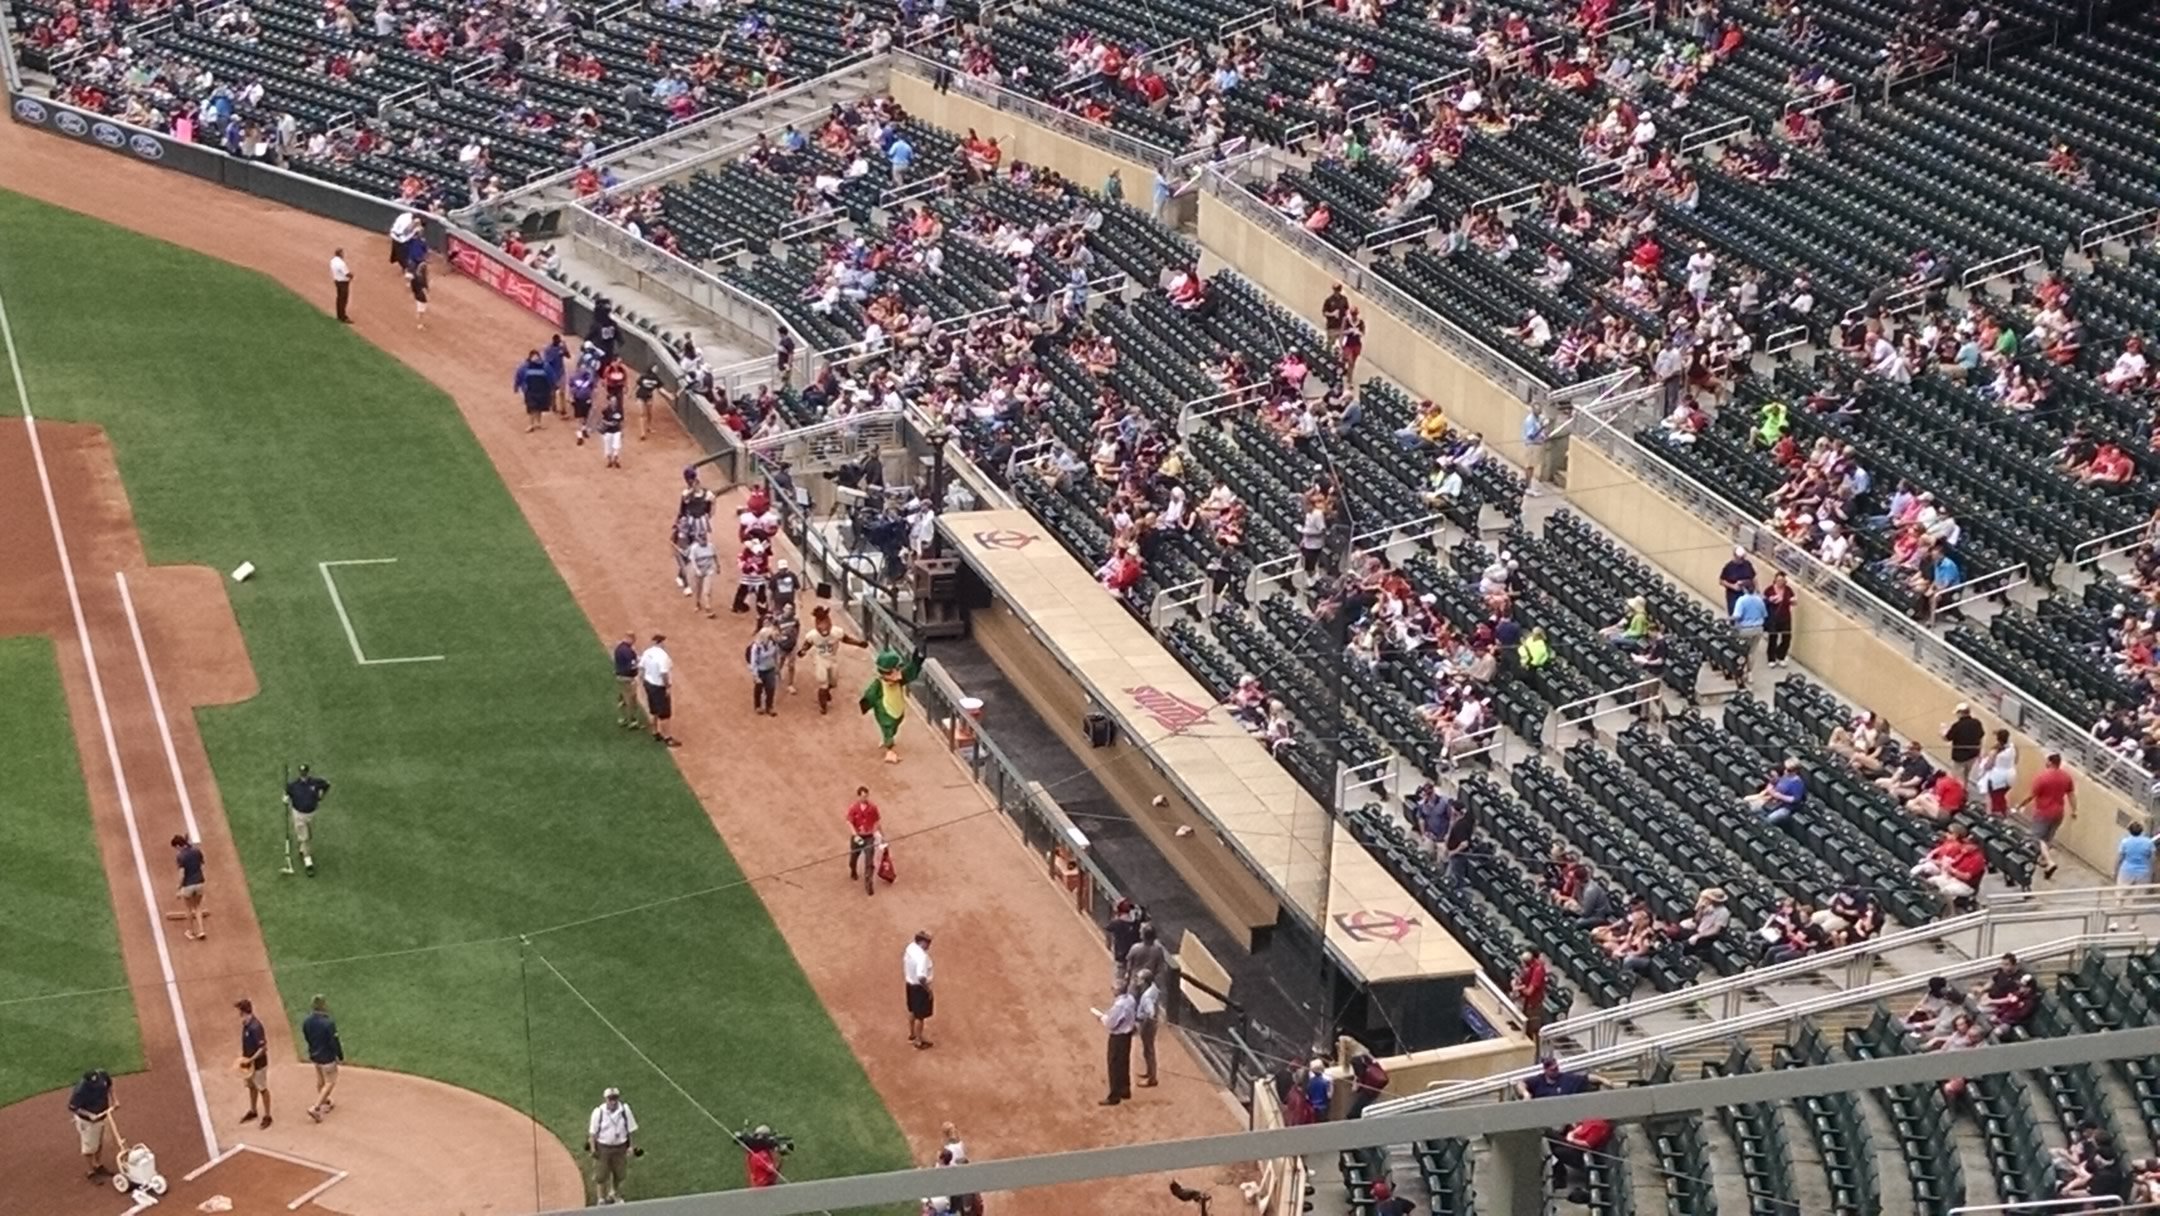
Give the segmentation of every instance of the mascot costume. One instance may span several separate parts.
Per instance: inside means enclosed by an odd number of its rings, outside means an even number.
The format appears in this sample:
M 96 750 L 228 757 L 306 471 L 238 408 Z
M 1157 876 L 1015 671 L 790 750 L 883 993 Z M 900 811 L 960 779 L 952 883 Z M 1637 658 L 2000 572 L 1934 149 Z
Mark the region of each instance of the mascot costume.
M 892 649 L 881 650 L 876 661 L 876 675 L 866 688 L 859 702 L 860 711 L 873 715 L 880 729 L 885 764 L 899 763 L 896 747 L 897 733 L 907 714 L 907 687 L 919 676 L 925 655 L 919 646 L 905 659 Z

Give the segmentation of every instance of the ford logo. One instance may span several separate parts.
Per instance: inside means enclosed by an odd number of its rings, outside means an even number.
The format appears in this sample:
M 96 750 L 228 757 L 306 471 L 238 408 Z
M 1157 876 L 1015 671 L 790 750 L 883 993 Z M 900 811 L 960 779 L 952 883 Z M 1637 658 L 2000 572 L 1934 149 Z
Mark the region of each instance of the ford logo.
M 21 120 L 32 124 L 43 125 L 48 119 L 48 108 L 41 102 L 33 98 L 21 97 L 14 101 L 14 113 Z
M 161 160 L 164 151 L 162 142 L 148 134 L 136 134 L 129 140 L 129 146 L 134 153 L 144 160 Z
M 95 141 L 107 147 L 117 149 L 123 147 L 126 142 L 126 134 L 117 126 L 108 122 L 98 122 L 91 127 L 91 136 Z
M 69 110 L 61 110 L 56 114 L 55 125 L 64 133 L 78 138 L 84 136 L 88 129 L 88 122 L 81 115 Z

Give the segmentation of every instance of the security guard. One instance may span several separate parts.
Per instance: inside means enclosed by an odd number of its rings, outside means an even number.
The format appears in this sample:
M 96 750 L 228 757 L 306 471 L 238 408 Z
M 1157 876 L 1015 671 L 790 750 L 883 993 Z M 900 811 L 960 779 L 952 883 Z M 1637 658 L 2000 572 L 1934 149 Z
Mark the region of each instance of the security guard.
M 285 873 L 291 874 L 291 847 L 297 843 L 305 873 L 312 878 L 316 873 L 311 851 L 311 819 L 332 787 L 328 781 L 313 775 L 306 764 L 298 766 L 298 777 L 286 784 L 284 798 L 289 811 L 290 825 Z

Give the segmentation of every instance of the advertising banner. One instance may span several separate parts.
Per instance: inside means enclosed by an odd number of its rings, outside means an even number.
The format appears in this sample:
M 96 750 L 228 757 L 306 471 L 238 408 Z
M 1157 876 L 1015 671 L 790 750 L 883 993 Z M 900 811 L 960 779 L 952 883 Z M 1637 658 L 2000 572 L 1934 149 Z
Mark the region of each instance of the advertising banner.
M 533 312 L 561 330 L 564 319 L 563 301 L 560 294 L 504 265 L 478 246 L 452 233 L 446 237 L 448 259 L 459 272 L 475 279 L 506 298 Z

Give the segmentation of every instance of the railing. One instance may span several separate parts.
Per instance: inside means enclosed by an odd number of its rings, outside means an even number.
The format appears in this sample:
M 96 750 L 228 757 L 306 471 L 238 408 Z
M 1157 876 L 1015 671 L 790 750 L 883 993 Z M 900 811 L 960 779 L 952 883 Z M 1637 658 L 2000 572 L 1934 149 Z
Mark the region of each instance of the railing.
M 2142 1203 L 2135 1204 L 2115 1198 L 2090 1196 L 2072 1196 L 2062 1198 L 2029 1200 L 2020 1202 L 1962 1206 L 1950 1209 L 1946 1216 L 1976 1216 L 1999 1213 L 2009 1216 L 2027 1216 L 2034 1213 L 2067 1212 L 2094 1214 L 2100 1216 L 2110 1213 L 2154 1210 L 2154 1205 Z
M 1352 808 L 1360 791 L 1377 790 L 1384 804 L 1392 806 L 1396 797 L 1398 776 L 1396 755 L 1389 754 L 1352 766 L 1338 762 L 1334 786 L 1334 810 L 1347 813 Z
M 2017 274 L 2033 266 L 2044 264 L 2045 255 L 2041 247 L 2034 245 L 1967 269 L 1961 277 L 1961 285 L 1969 289 L 1992 280 Z
M 1427 214 L 1372 231 L 1364 239 L 1361 247 L 1367 250 L 1378 250 L 1408 241 L 1422 238 L 1437 226 L 1437 217 Z
M 2022 693 L 2011 680 L 1976 660 L 1908 616 L 1896 612 L 1837 568 L 1825 564 L 1810 551 L 1789 543 L 1707 487 L 1638 443 L 1632 436 L 1591 415 L 1577 414 L 1577 433 L 1632 476 L 1675 501 L 1737 543 L 1788 573 L 1796 583 L 1823 597 L 1836 610 L 1861 623 L 1883 643 L 1894 645 L 1915 663 L 1982 702 L 2008 726 L 2032 735 L 2045 750 L 2058 751 L 2088 774 L 2132 796 L 2140 806 L 2151 806 L 2153 774 L 2097 741 L 2084 727 Z
M 1223 390 L 1185 403 L 1180 410 L 1175 429 L 1180 438 L 1188 438 L 1197 430 L 1202 422 L 1217 416 L 1242 410 L 1264 397 L 1266 385 L 1257 383 Z
M 1587 190 L 1618 179 L 1625 175 L 1626 169 L 1621 160 L 1613 159 L 1585 166 L 1576 173 L 1576 185 L 1581 188 Z
M 846 218 L 846 211 L 836 206 L 828 206 L 820 211 L 788 221 L 777 230 L 776 238 L 783 242 L 790 242 L 817 232 L 825 231 L 839 226 Z
M 879 207 L 888 209 L 916 199 L 949 192 L 951 185 L 951 172 L 943 171 L 889 188 L 882 193 L 879 200 Z
M 821 459 L 852 456 L 867 446 L 874 449 L 887 449 L 895 446 L 902 412 L 896 408 L 871 410 L 824 420 L 795 428 L 754 437 L 746 446 L 761 458 L 800 448 L 798 455 L 784 457 L 797 467 Z
M 410 101 L 430 94 L 432 87 L 429 83 L 424 82 L 399 90 L 393 91 L 382 96 L 378 101 L 376 108 L 376 117 L 387 118 L 399 107 Z
M 1554 407 L 1578 403 L 1585 399 L 1600 400 L 1620 390 L 1643 373 L 1639 367 L 1628 367 L 1604 375 L 1552 387 L 1545 398 L 1546 404 Z
M 899 51 L 891 55 L 892 70 L 927 80 L 944 71 L 950 78 L 949 90 L 1143 165 L 1161 170 L 1175 156 L 1173 151 L 1084 120 L 1035 99 L 944 66 L 911 51 Z
M 1471 204 L 1471 211 L 1490 209 L 1503 214 L 1539 199 L 1545 186 L 1541 183 L 1527 186 L 1478 199 Z
M 1753 130 L 1753 118 L 1740 117 L 1694 131 L 1681 139 L 1678 148 L 1683 155 L 1726 142 Z
M 1469 77 L 1470 69 L 1464 68 L 1445 73 L 1419 82 L 1413 85 L 1409 93 L 1409 99 L 1413 104 L 1424 101 L 1445 91 L 1456 83 Z
M 1451 765 L 1495 754 L 1494 767 L 1505 765 L 1505 750 L 1508 734 L 1503 724 L 1495 724 L 1459 737 L 1443 750 Z
M 1267 24 L 1273 15 L 1273 8 L 1263 7 L 1252 10 L 1241 16 L 1227 19 L 1218 23 L 1217 33 L 1220 38 L 1226 39 L 1240 33 L 1259 28 Z
M 1939 614 L 1953 611 L 1967 604 L 2005 594 L 2016 587 L 2027 585 L 2032 581 L 2027 563 L 2019 562 L 2006 567 L 1979 575 L 1936 592 L 1935 612 Z
M 1810 339 L 1810 332 L 1805 325 L 1773 331 L 1766 336 L 1762 350 L 1766 354 L 1773 355 L 1805 345 Z
M 2143 228 L 2160 228 L 2160 208 L 2148 208 L 2088 227 L 2079 234 L 2078 249 L 2082 252 L 2087 252 L 2110 241 L 2127 236 Z
M 1149 606 L 1150 629 L 1159 631 L 1174 613 L 1206 601 L 1209 593 L 1209 580 L 1201 578 L 1169 586 L 1158 591 Z
M 1946 964 L 1788 1005 L 1772 1007 L 1692 1025 L 1655 1036 L 1579 1053 L 1562 1064 L 1570 1071 L 1588 1071 L 1628 1064 L 1643 1064 L 1686 1048 L 1732 1039 L 1752 1032 L 1790 1025 L 1798 1019 L 1924 990 L 1931 979 L 1961 980 L 1987 975 L 1999 965 L 1994 957 L 1981 957 Z M 1515 1096 L 1518 1085 L 1540 1074 L 1540 1067 L 1530 1066 L 1467 1082 L 1439 1083 L 1420 1094 L 1380 1102 L 1367 1109 L 1368 1118 L 1398 1115 L 1476 1100 L 1504 1100 Z M 2076 934 L 2018 950 L 2020 961 L 2028 965 L 2068 958 L 2086 950 L 2117 952 L 2147 947 L 2150 940 L 2142 933 Z M 1545 1029 L 1546 1037 L 1558 1033 L 1558 1025 Z
M 2094 567 L 2108 557 L 2142 547 L 2151 528 L 2150 523 L 2142 522 L 2080 543 L 2071 552 L 2071 564 L 2076 568 L 2082 569 Z
M 1839 83 L 1836 88 L 1823 93 L 1793 99 L 1785 104 L 1784 112 L 1788 114 L 1799 113 L 1813 115 L 1841 105 L 1850 100 L 1855 94 L 1855 88 L 1849 83 Z
M 1301 556 L 1294 552 L 1254 564 L 1248 575 L 1245 600 L 1250 603 L 1256 603 L 1265 598 L 1265 591 L 1277 583 L 1290 580 L 1299 566 Z
M 1605 37 L 1654 24 L 1657 18 L 1657 9 L 1654 3 L 1646 3 L 1635 8 L 1622 11 L 1611 16 L 1607 21 L 1603 31 Z
M 1378 552 L 1399 543 L 1415 544 L 1440 535 L 1450 526 L 1450 520 L 1444 514 L 1434 513 L 1395 523 L 1386 524 L 1352 536 L 1351 545 L 1352 552 Z
M 1846 987 L 1864 987 L 1877 964 L 1894 952 L 1971 938 L 1964 951 L 1970 959 L 1994 957 L 1998 930 L 2003 925 L 2071 923 L 2087 936 L 2107 933 L 2107 924 L 2122 915 L 2160 912 L 2160 889 L 2148 888 L 2123 892 L 2111 887 L 2005 892 L 1983 896 L 1978 910 L 1781 964 L 1759 968 L 1581 1014 L 1546 1027 L 1544 1036 L 1566 1038 L 1597 1048 L 1614 1046 L 1624 1025 L 1661 1012 L 1699 1008 L 1715 1020 L 1740 1017 L 1745 996 L 1776 984 L 1816 976 L 1844 976 Z
M 1564 747 L 1566 732 L 1571 728 L 1584 728 L 1598 719 L 1621 713 L 1629 713 L 1660 698 L 1660 680 L 1651 679 L 1596 694 L 1557 706 L 1553 712 L 1551 746 Z M 1609 699 L 1615 703 L 1611 707 L 1602 704 Z

